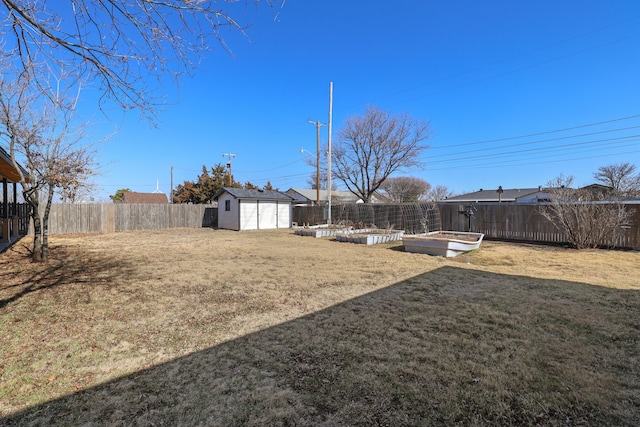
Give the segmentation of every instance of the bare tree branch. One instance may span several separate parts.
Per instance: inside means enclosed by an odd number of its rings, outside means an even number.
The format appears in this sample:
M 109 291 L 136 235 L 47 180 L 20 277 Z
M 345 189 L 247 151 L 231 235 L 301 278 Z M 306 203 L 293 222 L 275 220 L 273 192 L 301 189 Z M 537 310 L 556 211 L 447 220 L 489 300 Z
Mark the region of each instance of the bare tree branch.
M 421 165 L 420 156 L 427 146 L 422 143 L 430 136 L 428 122 L 415 119 L 405 114 L 393 115 L 370 105 L 362 116 L 354 116 L 347 118 L 345 125 L 338 133 L 339 140 L 332 151 L 332 162 L 335 166 L 335 176 L 352 192 L 368 203 L 375 192 L 390 175 L 398 170 Z
M 600 167 L 597 172 L 594 173 L 594 178 L 602 184 L 610 187 L 621 196 L 632 197 L 637 197 L 640 193 L 640 173 L 636 173 L 636 166 L 628 162 L 624 162 Z
M 135 108 L 152 117 L 161 100 L 154 93 L 164 75 L 178 76 L 192 71 L 199 62 L 203 53 L 212 49 L 211 40 L 231 54 L 222 34 L 223 29 L 228 28 L 236 31 L 246 37 L 247 26 L 238 22 L 220 4 L 233 4 L 235 0 L 214 1 L 209 0 L 74 0 L 51 2 L 39 0 L 0 0 L 0 34 L 4 42 L 3 53 L 23 64 L 46 66 L 55 71 L 74 70 L 76 81 L 97 81 L 103 94 L 101 105 L 109 98 L 125 108 Z M 284 5 L 283 0 L 254 0 L 254 4 L 264 3 L 275 9 Z M 34 84 L 42 74 L 34 70 Z M 27 71 L 34 68 L 22 67 Z
M 387 179 L 381 184 L 380 188 L 390 200 L 391 202 L 398 203 L 412 202 L 413 203 L 418 202 L 425 199 L 431 189 L 431 185 L 426 181 L 420 178 L 414 177 L 392 177 Z
M 541 214 L 554 223 L 558 229 L 567 235 L 570 243 L 577 249 L 594 248 L 601 246 L 615 247 L 625 227 L 629 225 L 630 214 L 614 192 L 603 192 L 587 187 L 579 189 L 571 188 L 575 178 L 562 175 L 547 183 L 549 193 L 551 197 L 551 204 L 541 207 Z
M 65 195 L 75 194 L 81 189 L 86 181 L 95 171 L 95 145 L 84 143 L 86 124 L 76 125 L 73 112 L 77 103 L 77 98 L 67 98 L 61 90 L 58 83 L 63 79 L 40 76 L 42 81 L 52 81 L 56 82 L 49 96 L 43 99 L 39 90 L 34 91 L 30 80 L 35 75 L 31 72 L 15 73 L 19 78 L 7 80 L 0 78 L 0 143 L 8 145 L 10 155 L 15 169 L 19 171 L 24 198 L 30 206 L 34 230 L 33 261 L 45 261 L 48 255 L 48 217 L 55 192 L 60 191 Z M 18 165 L 18 159 L 25 165 L 27 176 Z M 40 204 L 42 191 L 45 195 L 43 212 Z M 4 71 L 11 69 L 6 65 Z

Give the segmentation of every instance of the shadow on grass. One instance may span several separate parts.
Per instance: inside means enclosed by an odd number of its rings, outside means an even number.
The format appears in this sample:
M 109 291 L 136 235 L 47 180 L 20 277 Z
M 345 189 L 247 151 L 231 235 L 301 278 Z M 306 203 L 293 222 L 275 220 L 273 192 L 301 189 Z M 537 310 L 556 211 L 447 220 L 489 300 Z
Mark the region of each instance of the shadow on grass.
M 16 252 L 8 263 L 14 262 L 21 265 L 0 270 L 0 310 L 26 296 L 37 291 L 56 288 L 70 284 L 92 286 L 112 286 L 117 282 L 117 278 L 133 274 L 135 268 L 124 260 L 104 256 L 98 253 L 75 252 L 72 247 L 56 246 L 51 248 L 49 261 L 42 263 L 32 263 L 30 250 L 24 243 L 22 247 L 16 248 Z
M 629 425 L 640 425 L 640 352 L 638 342 L 640 327 L 640 293 L 574 283 L 495 274 L 452 267 L 444 267 L 326 309 L 37 406 L 1 419 L 1 425 L 270 425 Z

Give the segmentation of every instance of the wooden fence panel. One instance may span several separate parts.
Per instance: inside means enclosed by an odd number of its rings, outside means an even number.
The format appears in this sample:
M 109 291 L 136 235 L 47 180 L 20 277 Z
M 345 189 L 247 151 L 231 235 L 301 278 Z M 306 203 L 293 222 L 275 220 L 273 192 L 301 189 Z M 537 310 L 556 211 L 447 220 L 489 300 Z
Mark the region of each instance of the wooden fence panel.
M 469 205 L 453 203 L 444 203 L 439 205 L 444 230 L 483 232 L 487 238 L 561 244 L 568 242 L 569 238 L 541 213 L 541 205 L 537 204 L 507 203 L 477 203 Z M 617 247 L 640 249 L 640 205 L 629 203 L 625 206 L 631 215 L 630 226 L 624 229 L 620 241 L 615 243 Z
M 189 228 L 212 227 L 217 226 L 217 208 L 209 205 L 197 205 L 177 204 L 173 205 L 137 204 L 113 204 L 52 204 L 49 218 L 49 234 L 102 233 L 143 230 L 155 230 L 171 228 Z M 33 229 L 29 225 L 29 234 L 33 234 Z M 27 228 L 25 224 L 23 235 L 27 233 Z

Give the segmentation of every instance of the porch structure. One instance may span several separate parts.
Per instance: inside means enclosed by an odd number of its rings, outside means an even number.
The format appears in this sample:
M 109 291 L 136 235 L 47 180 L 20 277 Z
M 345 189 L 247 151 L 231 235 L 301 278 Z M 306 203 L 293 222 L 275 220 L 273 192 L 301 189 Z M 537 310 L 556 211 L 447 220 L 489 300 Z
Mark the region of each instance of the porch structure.
M 0 217 L 0 253 L 21 237 L 18 203 L 17 202 L 17 185 L 21 179 L 20 172 L 25 176 L 28 174 L 19 165 L 20 171 L 15 168 L 8 153 L 0 147 L 0 180 L 1 184 Z M 24 212 L 24 209 L 19 210 Z

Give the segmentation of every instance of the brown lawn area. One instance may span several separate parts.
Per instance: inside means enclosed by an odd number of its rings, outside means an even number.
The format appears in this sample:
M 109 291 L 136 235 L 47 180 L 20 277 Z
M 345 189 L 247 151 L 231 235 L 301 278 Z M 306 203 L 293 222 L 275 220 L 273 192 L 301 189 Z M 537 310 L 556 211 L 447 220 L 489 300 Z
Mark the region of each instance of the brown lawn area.
M 166 231 L 52 237 L 52 261 L 43 265 L 29 263 L 26 238 L 0 257 L 0 425 L 182 425 L 186 426 L 365 425 L 405 426 L 414 425 L 640 425 L 640 253 L 634 252 L 571 249 L 485 241 L 479 251 L 453 259 L 403 252 L 401 243 L 367 246 L 294 235 L 291 230 L 241 232 L 206 229 L 183 229 Z

